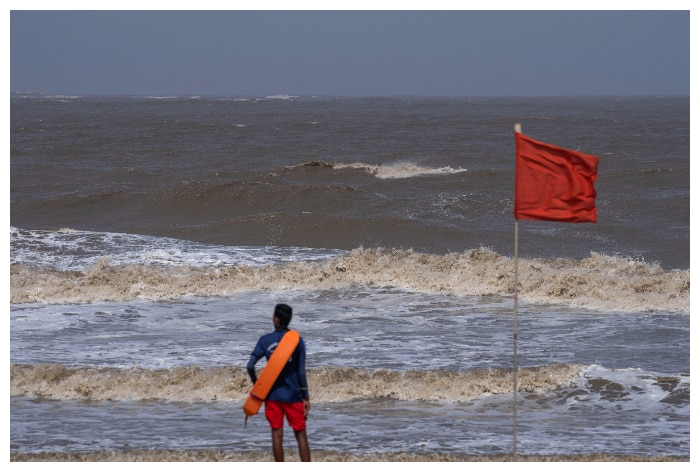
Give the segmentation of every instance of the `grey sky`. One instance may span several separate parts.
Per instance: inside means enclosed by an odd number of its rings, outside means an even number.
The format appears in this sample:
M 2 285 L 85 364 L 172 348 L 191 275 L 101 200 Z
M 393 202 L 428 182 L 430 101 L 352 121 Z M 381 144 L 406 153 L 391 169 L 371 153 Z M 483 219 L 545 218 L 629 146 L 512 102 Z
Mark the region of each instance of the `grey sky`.
M 73 94 L 204 95 L 332 95 L 355 96 L 407 95 L 458 96 L 497 95 L 690 95 L 690 11 L 232 11 L 13 11 L 10 15 L 10 90 Z

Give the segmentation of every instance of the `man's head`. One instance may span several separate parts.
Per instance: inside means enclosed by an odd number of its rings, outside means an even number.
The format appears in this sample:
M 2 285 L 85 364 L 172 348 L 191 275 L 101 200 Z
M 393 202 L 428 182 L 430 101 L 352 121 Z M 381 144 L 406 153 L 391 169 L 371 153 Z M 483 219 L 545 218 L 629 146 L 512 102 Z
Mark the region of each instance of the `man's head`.
M 289 324 L 292 318 L 292 309 L 289 305 L 285 304 L 276 304 L 273 319 L 277 320 L 280 327 L 286 328 Z

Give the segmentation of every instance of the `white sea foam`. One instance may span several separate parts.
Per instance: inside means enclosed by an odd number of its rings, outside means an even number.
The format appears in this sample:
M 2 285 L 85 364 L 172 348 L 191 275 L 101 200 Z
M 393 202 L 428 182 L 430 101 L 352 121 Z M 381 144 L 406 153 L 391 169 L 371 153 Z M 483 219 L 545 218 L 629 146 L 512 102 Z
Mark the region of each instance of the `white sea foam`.
M 450 166 L 434 167 L 426 167 L 410 162 L 400 162 L 378 165 L 358 162 L 352 163 L 335 163 L 320 161 L 311 161 L 296 165 L 283 167 L 288 170 L 303 168 L 348 169 L 352 169 L 361 171 L 381 179 L 401 179 L 432 175 L 444 175 L 465 172 L 468 170 L 460 167 L 456 169 Z
M 468 171 L 460 167 L 456 169 L 449 166 L 434 168 L 421 166 L 410 162 L 398 162 L 393 164 L 375 165 L 362 163 L 340 164 L 332 164 L 333 168 L 339 169 L 348 168 L 359 169 L 364 171 L 381 179 L 401 179 L 429 175 L 439 175 L 459 173 Z
M 203 401 L 244 401 L 251 387 L 247 372 L 241 368 L 218 368 L 178 367 L 160 370 L 150 370 L 137 367 L 129 369 L 107 368 L 69 368 L 60 364 L 48 364 L 25 366 L 12 364 L 11 369 L 11 396 L 38 396 L 55 399 L 78 398 L 92 400 L 132 400 L 153 399 L 194 402 Z M 471 372 L 419 371 L 393 371 L 378 369 L 364 369 L 328 367 L 308 371 L 309 389 L 314 392 L 314 402 L 344 402 L 362 399 L 389 398 L 405 401 L 417 401 L 458 402 L 495 394 L 504 394 L 512 391 L 512 371 L 507 369 L 479 370 Z M 521 370 L 519 381 L 519 391 L 541 393 L 572 386 L 580 375 L 582 365 L 552 365 Z
M 255 247 L 210 245 L 175 239 L 119 233 L 80 231 L 68 228 L 62 228 L 56 231 L 26 230 L 10 227 L 11 248 L 10 263 L 51 268 L 64 271 L 85 270 L 101 259 L 108 258 L 111 264 L 119 265 L 133 263 L 152 265 L 206 267 L 227 266 L 241 264 L 256 266 L 296 261 L 324 260 L 344 252 L 337 250 L 270 246 L 263 248 Z
M 514 260 L 485 248 L 441 255 L 394 249 L 360 248 L 350 251 L 299 248 L 219 246 L 146 236 L 61 230 L 57 231 L 27 231 L 11 227 L 11 303 L 65 303 L 115 300 L 177 298 L 185 296 L 221 296 L 240 291 L 341 290 L 355 286 L 381 287 L 386 286 L 426 293 L 440 293 L 461 296 L 509 295 L 513 293 Z M 519 266 L 519 297 L 533 303 L 566 305 L 606 311 L 659 311 L 688 312 L 690 307 L 690 270 L 666 270 L 658 266 L 620 257 L 591 253 L 590 257 L 581 260 L 559 259 L 521 259 Z

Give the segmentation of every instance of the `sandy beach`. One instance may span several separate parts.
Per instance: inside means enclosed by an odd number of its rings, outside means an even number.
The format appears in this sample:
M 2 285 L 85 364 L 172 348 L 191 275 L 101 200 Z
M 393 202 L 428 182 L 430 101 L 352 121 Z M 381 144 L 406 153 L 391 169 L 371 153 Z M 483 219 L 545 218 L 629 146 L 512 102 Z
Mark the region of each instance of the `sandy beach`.
M 321 462 L 512 462 L 516 460 L 520 462 L 690 462 L 689 456 L 655 456 L 592 454 L 550 455 L 517 455 L 517 459 L 511 454 L 483 455 L 389 453 L 390 454 L 358 454 L 318 451 L 312 451 L 312 461 Z M 13 453 L 10 458 L 11 462 L 181 462 L 272 462 L 272 454 L 268 451 L 261 451 L 241 453 L 233 453 L 213 450 L 193 451 L 161 450 L 151 450 L 147 451 L 108 451 L 96 453 Z M 295 450 L 286 450 L 285 461 L 296 462 L 300 460 Z

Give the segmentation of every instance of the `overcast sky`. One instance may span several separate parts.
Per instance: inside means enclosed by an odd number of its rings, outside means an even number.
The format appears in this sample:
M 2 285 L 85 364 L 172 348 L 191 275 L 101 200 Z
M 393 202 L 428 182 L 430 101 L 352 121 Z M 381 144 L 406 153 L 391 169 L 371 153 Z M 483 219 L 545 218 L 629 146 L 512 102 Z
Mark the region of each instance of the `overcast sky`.
M 528 95 L 690 95 L 690 11 L 238 11 L 15 11 L 10 12 L 10 92 L 41 92 L 55 94 L 216 95 L 253 96 L 273 94 L 359 96 L 421 95 L 432 96 Z

